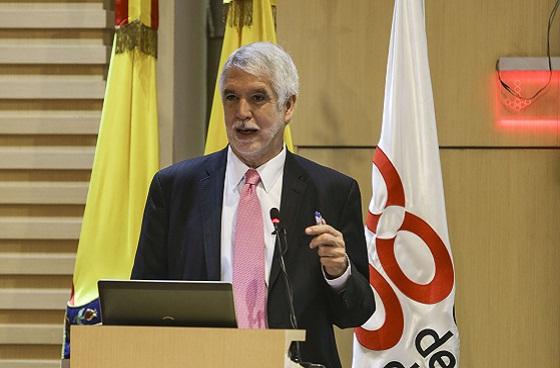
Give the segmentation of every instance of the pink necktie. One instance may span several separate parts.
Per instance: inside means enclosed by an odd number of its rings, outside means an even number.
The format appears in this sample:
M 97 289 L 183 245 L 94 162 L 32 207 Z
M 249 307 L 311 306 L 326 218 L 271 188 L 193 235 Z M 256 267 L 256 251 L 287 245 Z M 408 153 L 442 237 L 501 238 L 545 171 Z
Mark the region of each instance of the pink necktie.
M 235 229 L 233 260 L 233 285 L 236 316 L 239 328 L 266 328 L 266 303 L 267 293 L 265 281 L 264 248 L 264 233 L 261 207 L 257 195 L 257 185 L 261 178 L 255 169 L 249 169 L 245 175 L 245 184 L 241 189 Z

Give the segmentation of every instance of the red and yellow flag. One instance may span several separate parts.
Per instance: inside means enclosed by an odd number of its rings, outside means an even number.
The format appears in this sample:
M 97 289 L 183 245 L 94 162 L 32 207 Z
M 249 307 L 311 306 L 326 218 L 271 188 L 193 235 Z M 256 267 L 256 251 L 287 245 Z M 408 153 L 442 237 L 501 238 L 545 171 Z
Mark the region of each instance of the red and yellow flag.
M 137 245 L 144 206 L 150 182 L 159 165 L 159 143 L 156 90 L 156 70 L 158 7 L 158 0 L 115 0 L 115 33 L 99 131 L 88 194 L 82 224 L 73 277 L 73 290 L 66 310 L 64 356 L 69 358 L 70 350 L 69 325 L 74 324 L 97 324 L 100 320 L 97 284 L 98 279 L 129 279 Z

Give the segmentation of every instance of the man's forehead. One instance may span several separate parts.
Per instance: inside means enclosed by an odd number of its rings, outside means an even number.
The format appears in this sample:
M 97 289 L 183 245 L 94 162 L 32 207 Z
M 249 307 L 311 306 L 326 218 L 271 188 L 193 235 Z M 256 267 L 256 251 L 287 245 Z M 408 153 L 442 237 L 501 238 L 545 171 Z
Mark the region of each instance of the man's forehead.
M 269 94 L 273 93 L 272 89 L 266 85 L 261 83 L 257 85 L 251 84 L 237 84 L 225 84 L 223 91 L 225 92 L 240 93 L 262 93 Z
M 224 89 L 227 89 L 229 86 L 234 87 L 246 86 L 246 87 L 270 89 L 271 85 L 270 77 L 263 76 L 259 76 L 249 73 L 237 68 L 233 68 L 226 73 L 224 80 Z

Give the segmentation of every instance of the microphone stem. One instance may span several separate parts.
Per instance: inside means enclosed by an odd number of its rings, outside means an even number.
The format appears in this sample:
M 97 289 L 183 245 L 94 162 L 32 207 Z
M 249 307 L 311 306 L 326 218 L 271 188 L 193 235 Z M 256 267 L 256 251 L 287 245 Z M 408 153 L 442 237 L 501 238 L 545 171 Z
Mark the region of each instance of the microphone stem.
M 280 228 L 278 232 L 278 238 L 280 242 L 280 264 L 284 278 L 289 305 L 290 311 L 290 324 L 293 329 L 298 329 L 298 325 L 297 318 L 295 312 L 293 297 L 293 291 L 291 285 L 289 281 L 288 275 L 285 264 L 284 254 L 287 250 L 286 232 L 284 228 Z
M 290 324 L 293 329 L 298 329 L 298 324 L 294 306 L 293 295 L 293 291 L 289 280 L 284 258 L 284 254 L 287 250 L 287 241 L 286 230 L 282 227 L 275 225 L 276 235 L 277 233 L 277 238 L 276 238 L 280 245 L 278 249 L 280 264 L 286 289 L 286 293 L 287 295 L 290 312 L 289 314 L 290 318 Z M 295 350 L 293 360 L 298 363 L 302 363 L 301 350 L 299 341 L 295 341 Z

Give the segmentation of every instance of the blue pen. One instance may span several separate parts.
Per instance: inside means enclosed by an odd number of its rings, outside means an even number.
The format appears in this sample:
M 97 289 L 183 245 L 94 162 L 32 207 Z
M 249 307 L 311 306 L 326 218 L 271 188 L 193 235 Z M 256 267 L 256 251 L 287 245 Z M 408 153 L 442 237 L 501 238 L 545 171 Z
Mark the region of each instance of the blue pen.
M 319 211 L 315 211 L 314 216 L 315 217 L 315 221 L 316 225 L 319 225 L 326 224 L 326 223 L 321 214 Z

